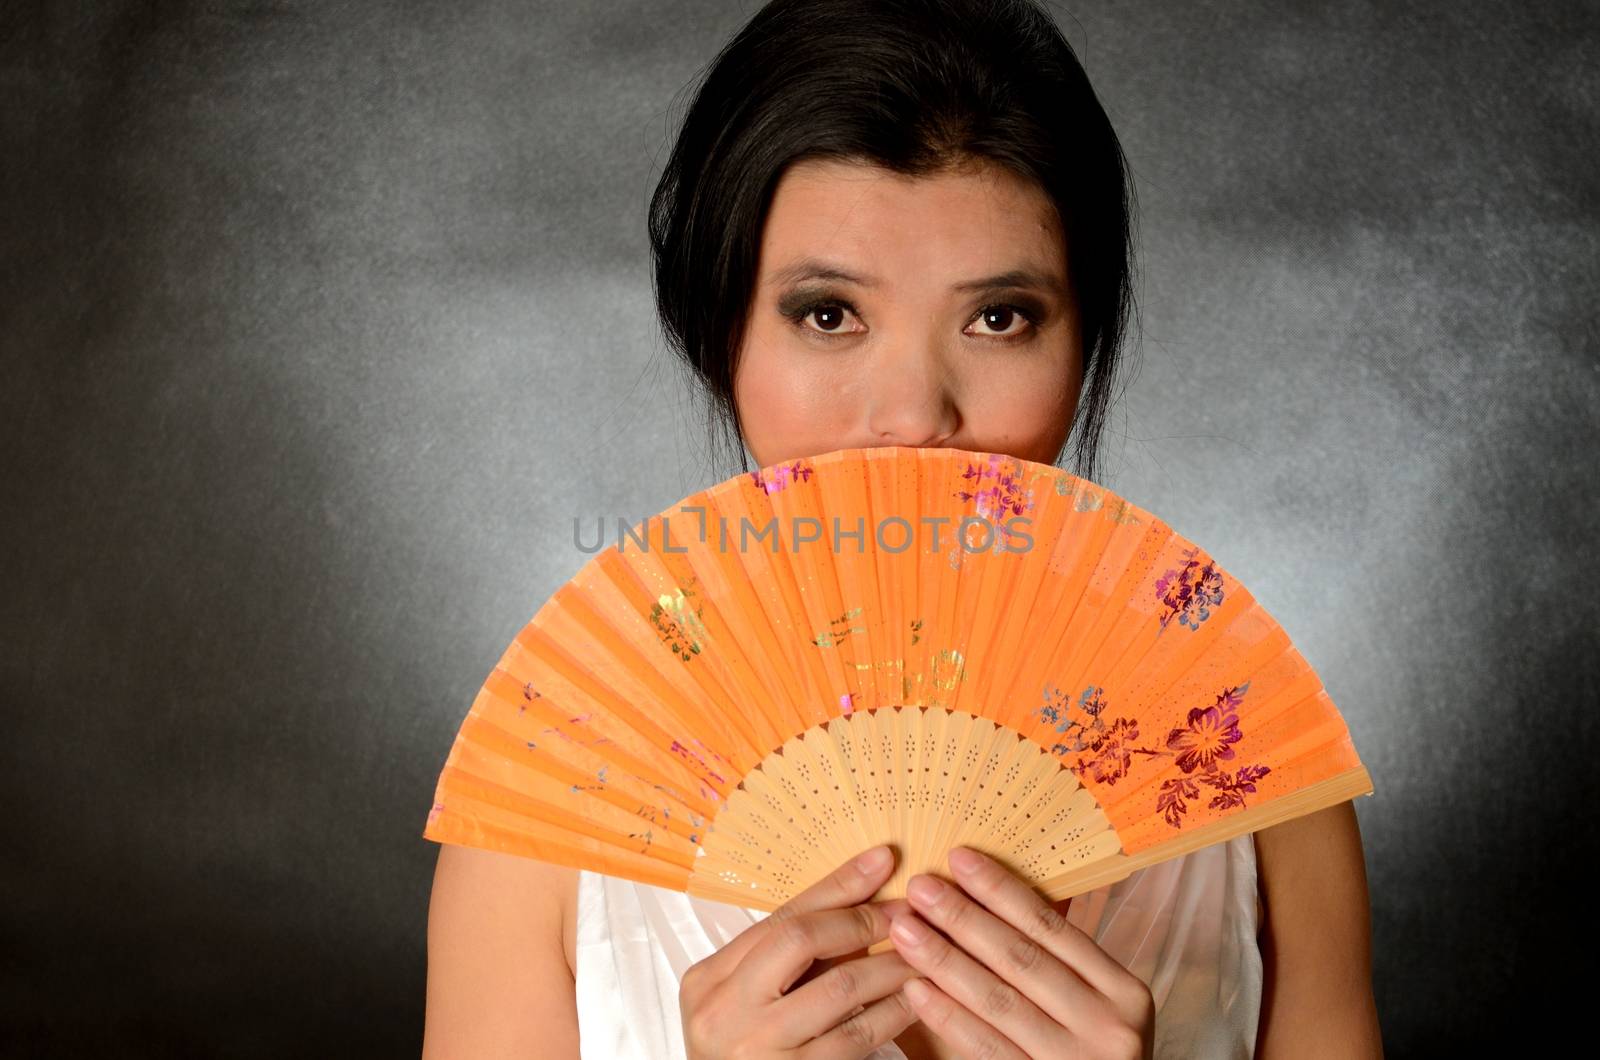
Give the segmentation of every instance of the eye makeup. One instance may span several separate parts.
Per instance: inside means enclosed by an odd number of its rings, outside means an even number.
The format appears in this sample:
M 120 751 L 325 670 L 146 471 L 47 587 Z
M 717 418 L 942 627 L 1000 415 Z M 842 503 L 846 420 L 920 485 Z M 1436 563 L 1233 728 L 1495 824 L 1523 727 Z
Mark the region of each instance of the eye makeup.
M 778 312 L 797 329 L 826 340 L 840 339 L 859 333 L 855 331 L 828 332 L 804 325 L 805 318 L 820 308 L 841 308 L 858 317 L 859 313 L 854 304 L 840 293 L 831 289 L 814 287 L 795 290 L 780 297 L 777 303 Z M 1020 292 L 1013 292 L 1013 301 L 988 302 L 978 307 L 969 320 L 968 325 L 994 309 L 1008 309 L 1024 319 L 1030 326 L 1018 335 L 983 335 L 973 336 L 1001 343 L 1016 344 L 1035 336 L 1049 316 L 1048 308 L 1037 299 Z M 984 295 L 999 295 L 999 291 L 985 291 Z

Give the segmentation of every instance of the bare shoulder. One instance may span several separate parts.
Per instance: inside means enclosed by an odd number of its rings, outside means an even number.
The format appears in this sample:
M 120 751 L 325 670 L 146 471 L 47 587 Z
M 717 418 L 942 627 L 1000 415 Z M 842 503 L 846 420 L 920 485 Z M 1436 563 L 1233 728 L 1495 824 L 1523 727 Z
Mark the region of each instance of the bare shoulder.
M 440 844 L 429 907 L 427 985 L 423 1060 L 448 1060 L 455 1057 L 578 1057 L 578 1034 L 574 972 L 574 927 L 578 871 L 532 859 L 452 844 Z
M 1313 1054 L 1328 1041 L 1340 1041 L 1349 1056 L 1382 1057 L 1382 1045 L 1372 987 L 1370 907 L 1363 848 L 1353 800 L 1254 833 L 1263 916 L 1259 931 L 1264 977 L 1257 1051 L 1258 1060 Z

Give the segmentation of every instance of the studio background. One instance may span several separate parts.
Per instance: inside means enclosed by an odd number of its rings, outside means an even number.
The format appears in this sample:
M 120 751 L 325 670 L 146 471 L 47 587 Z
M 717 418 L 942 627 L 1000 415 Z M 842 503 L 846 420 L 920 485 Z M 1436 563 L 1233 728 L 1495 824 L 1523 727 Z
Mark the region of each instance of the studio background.
M 678 368 L 658 337 L 650 289 L 644 211 L 690 84 L 756 2 L 149 3 L 99 2 L 0 7 L 0 284 L 0 557 L 4 939 L 0 969 L 0 1047 L 10 1056 L 416 1056 L 422 1031 L 427 901 L 437 847 L 419 837 L 449 741 L 503 647 L 586 557 L 571 544 L 574 516 L 639 519 L 718 479 Z M 1579 3 L 1157 3 L 1054 5 L 1129 154 L 1140 199 L 1141 322 L 1106 442 L 1107 484 L 1203 544 L 1281 621 L 1347 718 L 1377 794 L 1357 801 L 1372 890 L 1376 996 L 1391 1057 L 1529 1047 L 1575 1017 L 1594 930 L 1579 868 L 1594 856 L 1600 611 L 1588 551 L 1598 522 L 1597 7 Z

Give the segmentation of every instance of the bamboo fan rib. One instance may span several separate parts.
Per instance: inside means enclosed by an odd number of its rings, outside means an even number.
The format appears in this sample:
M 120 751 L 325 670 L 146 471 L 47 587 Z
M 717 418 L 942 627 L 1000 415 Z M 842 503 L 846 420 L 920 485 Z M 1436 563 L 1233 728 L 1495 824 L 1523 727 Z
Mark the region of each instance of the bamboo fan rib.
M 1201 548 L 1108 489 L 1049 465 L 961 449 L 848 448 L 735 477 L 681 501 L 602 550 L 551 596 L 506 650 L 473 702 L 441 772 L 423 836 L 596 871 L 770 911 L 861 850 L 884 841 L 898 847 L 897 870 L 877 897 L 901 897 L 912 874 L 943 871 L 949 847 L 969 844 L 1015 869 L 1054 901 L 1103 886 L 1143 867 L 1374 791 L 1341 716 L 1280 625 Z

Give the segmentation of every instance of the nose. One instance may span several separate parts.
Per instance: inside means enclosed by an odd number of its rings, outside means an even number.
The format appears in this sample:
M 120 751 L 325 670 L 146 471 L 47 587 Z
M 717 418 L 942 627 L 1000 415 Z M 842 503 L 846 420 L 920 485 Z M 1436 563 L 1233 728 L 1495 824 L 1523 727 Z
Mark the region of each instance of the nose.
M 865 401 L 865 432 L 877 446 L 939 447 L 959 428 L 959 415 L 951 385 L 951 372 L 936 347 L 924 344 L 917 347 L 885 351 L 872 359 Z

